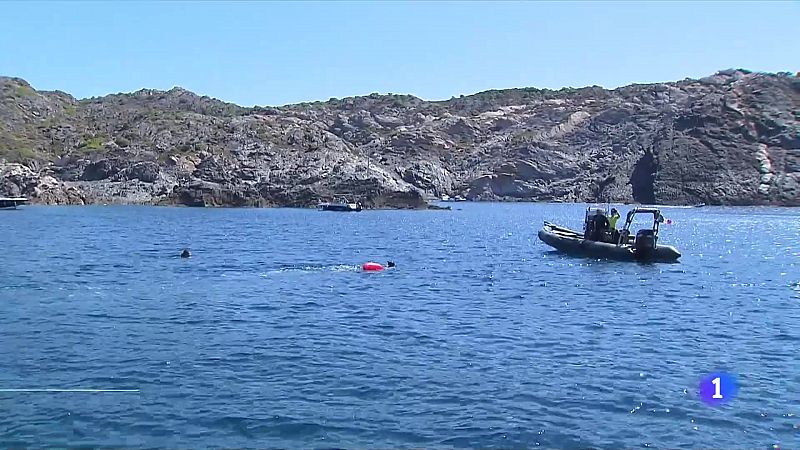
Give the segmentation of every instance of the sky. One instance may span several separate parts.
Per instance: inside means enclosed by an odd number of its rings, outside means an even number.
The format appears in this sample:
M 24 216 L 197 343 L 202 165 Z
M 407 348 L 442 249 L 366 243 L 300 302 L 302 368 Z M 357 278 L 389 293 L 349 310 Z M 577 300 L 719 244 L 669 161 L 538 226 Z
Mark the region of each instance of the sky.
M 177 86 L 244 106 L 273 105 L 364 95 L 374 92 L 412 94 L 427 100 L 439 100 L 489 89 L 521 87 L 557 88 L 596 85 L 612 88 L 633 83 L 669 81 L 706 76 L 726 68 L 744 68 L 756 71 L 800 71 L 800 0 L 772 2 L 602 1 L 551 2 L 409 1 L 199 1 L 152 2 L 119 0 L 78 2 L 3 1 L 0 7 L 0 75 L 22 77 L 39 90 L 61 90 L 81 98 L 152 88 L 165 90 Z

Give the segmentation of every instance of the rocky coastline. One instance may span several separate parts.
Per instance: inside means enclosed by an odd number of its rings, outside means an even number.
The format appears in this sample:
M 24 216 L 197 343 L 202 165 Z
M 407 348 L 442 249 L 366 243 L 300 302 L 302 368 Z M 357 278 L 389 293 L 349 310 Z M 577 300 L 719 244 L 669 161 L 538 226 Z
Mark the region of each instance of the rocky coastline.
M 425 101 L 409 95 L 380 94 L 276 107 L 244 108 L 177 88 L 167 91 L 146 90 L 81 100 L 62 92 L 38 91 L 20 78 L 0 77 L 0 196 L 24 196 L 40 204 L 133 204 L 214 207 L 312 207 L 322 200 L 344 197 L 370 208 L 430 209 L 432 198 L 460 195 L 474 201 L 619 202 L 623 203 L 800 206 L 800 79 L 797 75 L 753 73 L 745 70 L 726 70 L 702 79 L 632 86 L 609 90 L 598 87 L 554 90 L 528 88 L 488 91 L 443 101 Z

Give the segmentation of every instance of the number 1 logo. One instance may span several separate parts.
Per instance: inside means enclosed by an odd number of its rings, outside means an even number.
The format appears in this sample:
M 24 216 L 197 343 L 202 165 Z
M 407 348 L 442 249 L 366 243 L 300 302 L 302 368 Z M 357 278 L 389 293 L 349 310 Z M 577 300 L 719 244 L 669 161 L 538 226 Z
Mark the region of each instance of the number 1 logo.
M 723 397 L 720 392 L 721 386 L 721 381 L 720 377 L 717 377 L 712 380 L 713 385 L 714 383 L 715 389 L 715 394 L 711 397 L 714 399 L 722 399 Z
M 730 401 L 734 398 L 738 390 L 736 379 L 734 375 L 722 372 L 715 372 L 704 377 L 700 380 L 699 387 L 699 396 L 702 401 L 710 406 L 717 406 Z

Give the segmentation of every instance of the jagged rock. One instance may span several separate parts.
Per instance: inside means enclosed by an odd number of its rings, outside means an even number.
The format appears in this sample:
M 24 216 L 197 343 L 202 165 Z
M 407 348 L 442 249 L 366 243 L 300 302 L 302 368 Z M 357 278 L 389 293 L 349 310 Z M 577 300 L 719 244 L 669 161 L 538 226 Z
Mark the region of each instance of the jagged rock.
M 365 110 L 361 110 L 356 113 L 352 118 L 351 123 L 356 127 L 360 129 L 371 128 L 379 128 L 380 126 L 378 122 L 374 119 L 371 113 Z
M 402 179 L 411 185 L 418 187 L 434 196 L 439 197 L 444 194 L 449 194 L 454 192 L 455 186 L 454 176 L 439 164 L 427 161 L 422 161 L 405 168 L 398 168 L 398 171 L 401 175 Z
M 21 164 L 9 164 L 0 162 L 0 196 L 24 196 L 35 202 L 46 204 L 85 204 L 85 198 L 82 192 L 74 187 L 69 186 L 49 175 L 36 172 Z
M 398 117 L 394 117 L 377 114 L 375 114 L 374 119 L 377 123 L 384 127 L 391 128 L 395 128 L 404 125 L 404 120 Z
M 95 181 L 104 180 L 112 177 L 120 172 L 121 168 L 119 163 L 115 161 L 107 159 L 103 159 L 89 164 L 84 167 L 82 176 L 79 178 L 83 181 Z
M 170 198 L 170 203 L 176 203 L 188 206 L 203 207 L 233 206 L 237 207 L 250 206 L 254 207 L 265 206 L 266 202 L 261 198 L 256 190 L 231 189 L 225 186 L 215 183 L 198 181 L 184 186 L 177 187 Z
M 169 156 L 167 160 L 167 166 L 172 168 L 175 173 L 180 175 L 187 176 L 193 173 L 197 168 L 197 164 L 199 163 L 199 159 L 197 157 L 193 158 L 176 156 Z
M 160 168 L 155 162 L 143 162 L 135 164 L 131 167 L 125 170 L 125 175 L 127 179 L 136 179 L 148 183 L 152 183 L 156 181 L 160 174 Z

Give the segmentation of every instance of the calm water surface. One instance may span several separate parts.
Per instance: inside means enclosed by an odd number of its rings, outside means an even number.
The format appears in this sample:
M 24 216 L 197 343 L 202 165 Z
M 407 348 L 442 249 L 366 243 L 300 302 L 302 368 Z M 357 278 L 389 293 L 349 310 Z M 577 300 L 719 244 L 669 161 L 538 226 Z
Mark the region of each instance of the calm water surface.
M 681 264 L 647 265 L 569 258 L 550 251 L 535 235 L 544 219 L 580 229 L 582 205 L 484 204 L 458 203 L 451 212 L 380 211 L 344 214 L 284 209 L 194 209 L 139 207 L 36 207 L 0 212 L 0 389 L 84 388 L 138 389 L 139 393 L 0 393 L 0 447 L 12 446 L 325 447 L 772 448 L 800 448 L 800 209 L 731 208 L 669 209 L 664 214 L 674 222 L 663 227 L 662 239 L 684 252 Z M 738 374 L 740 395 L 727 406 L 710 409 L 697 399 L 697 381 L 716 369 Z M 394 260 L 399 267 L 384 273 L 360 273 L 360 262 Z M 184 245 L 193 249 L 191 260 L 177 258 Z

